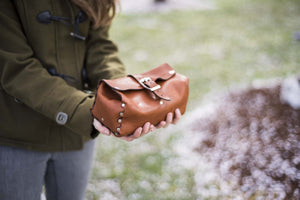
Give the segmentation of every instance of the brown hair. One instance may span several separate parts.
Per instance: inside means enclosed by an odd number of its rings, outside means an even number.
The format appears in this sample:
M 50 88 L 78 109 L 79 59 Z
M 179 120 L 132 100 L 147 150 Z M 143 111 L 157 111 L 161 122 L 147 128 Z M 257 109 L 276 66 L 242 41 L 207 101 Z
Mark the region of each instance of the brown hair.
M 96 28 L 100 26 L 105 26 L 109 25 L 116 14 L 116 9 L 119 4 L 119 0 L 72 0 L 74 4 L 78 6 L 86 13 L 90 20 L 94 23 L 93 27 Z

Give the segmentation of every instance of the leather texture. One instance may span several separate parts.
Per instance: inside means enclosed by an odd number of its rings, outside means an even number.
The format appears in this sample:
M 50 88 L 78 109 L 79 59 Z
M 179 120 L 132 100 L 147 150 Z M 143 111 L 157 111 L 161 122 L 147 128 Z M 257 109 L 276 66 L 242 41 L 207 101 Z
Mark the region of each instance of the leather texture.
M 122 78 L 110 80 L 103 79 L 99 83 L 94 103 L 91 109 L 92 115 L 104 125 L 110 129 L 116 136 L 124 136 L 132 134 L 138 127 L 142 127 L 147 121 L 155 125 L 161 121 L 165 120 L 167 113 L 174 112 L 176 108 L 179 108 L 182 114 L 185 112 L 189 93 L 189 79 L 183 75 L 176 73 L 174 69 L 166 63 L 142 74 L 130 75 Z

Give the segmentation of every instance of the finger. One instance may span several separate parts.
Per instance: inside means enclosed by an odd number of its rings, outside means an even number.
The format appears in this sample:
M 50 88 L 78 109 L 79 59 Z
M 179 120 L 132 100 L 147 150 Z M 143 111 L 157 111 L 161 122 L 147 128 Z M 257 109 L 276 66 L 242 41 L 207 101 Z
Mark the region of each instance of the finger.
M 93 122 L 94 127 L 101 133 L 107 135 L 111 135 L 111 133 L 109 129 L 104 126 L 96 119 L 94 119 Z
M 154 131 L 155 129 L 156 131 L 156 128 L 152 123 L 150 127 L 150 132 Z
M 121 138 L 125 138 L 128 142 L 129 139 L 131 142 L 131 140 L 139 138 L 142 133 L 143 128 L 141 127 L 140 127 L 136 129 L 133 134 L 126 136 L 121 137 Z
M 135 139 L 140 137 L 142 133 L 143 129 L 144 128 L 141 127 L 137 128 L 133 134 L 128 137 L 133 137 Z
M 121 139 L 129 142 L 134 140 L 135 138 L 136 140 L 136 136 L 133 135 L 135 134 L 133 134 L 129 135 L 120 137 L 117 137 Z
M 143 129 L 144 128 L 140 127 L 136 129 L 133 134 L 127 136 L 119 137 L 119 138 L 129 142 L 134 140 L 135 139 L 139 138 L 141 136 Z
M 149 122 L 148 122 L 144 124 L 140 137 L 148 133 L 150 130 L 151 123 Z
M 130 137 L 133 135 L 129 136 L 117 137 L 128 142 L 130 142 L 136 138 Z
M 171 111 L 169 114 L 168 112 L 166 119 L 166 123 L 168 124 L 172 123 L 173 119 L 173 114 Z
M 175 111 L 175 116 L 173 120 L 172 124 L 177 124 L 179 120 L 180 120 L 182 115 L 179 109 L 177 108 Z
M 155 127 L 158 129 L 164 127 L 166 125 L 166 121 L 162 121 Z
M 168 125 L 172 123 L 173 119 L 173 113 L 169 112 L 171 113 L 168 113 L 166 119 L 166 124 L 162 127 L 167 128 L 168 126 Z
M 133 138 L 129 136 L 122 136 L 124 137 L 119 137 L 119 138 L 128 142 L 130 142 L 134 140 L 136 138 Z

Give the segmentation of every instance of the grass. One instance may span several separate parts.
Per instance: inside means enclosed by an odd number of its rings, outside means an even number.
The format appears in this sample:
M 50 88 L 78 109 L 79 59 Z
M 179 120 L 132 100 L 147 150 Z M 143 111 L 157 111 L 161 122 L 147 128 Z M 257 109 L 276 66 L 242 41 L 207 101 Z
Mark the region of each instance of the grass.
M 179 72 L 190 78 L 190 99 L 187 113 L 185 117 L 189 117 L 189 112 L 195 109 L 209 92 L 231 90 L 242 85 L 250 85 L 255 79 L 279 79 L 299 73 L 300 53 L 300 42 L 293 40 L 293 33 L 300 30 L 300 5 L 297 0 L 215 0 L 216 9 L 199 11 L 174 11 L 166 13 L 158 13 L 126 15 L 122 14 L 115 20 L 111 30 L 111 37 L 119 45 L 120 56 L 127 67 L 128 73 L 139 73 L 167 62 Z M 198 192 L 194 179 L 197 174 L 183 162 L 176 152 L 176 148 L 185 148 L 187 144 L 181 141 L 185 133 L 184 129 L 174 126 L 167 129 L 157 131 L 136 141 L 128 143 L 112 137 L 99 136 L 94 168 L 87 195 L 87 200 L 110 199 L 176 200 L 203 199 L 232 199 L 227 197 L 213 196 L 208 198 Z M 206 184 L 207 190 L 213 190 L 218 188 L 218 184 Z M 202 165 L 198 167 L 206 169 Z

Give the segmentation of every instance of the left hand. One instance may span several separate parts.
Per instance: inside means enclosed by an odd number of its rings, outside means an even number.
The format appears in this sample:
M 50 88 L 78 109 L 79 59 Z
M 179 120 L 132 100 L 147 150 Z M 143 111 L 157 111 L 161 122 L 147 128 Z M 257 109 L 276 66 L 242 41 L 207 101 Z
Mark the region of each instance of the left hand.
M 118 137 L 121 139 L 128 141 L 132 141 L 141 137 L 152 131 L 153 131 L 159 128 L 164 128 L 168 127 L 169 124 L 176 124 L 180 119 L 182 115 L 179 109 L 177 109 L 176 108 L 175 113 L 174 117 L 172 112 L 168 113 L 166 118 L 165 121 L 162 121 L 157 125 L 156 126 L 150 123 L 151 122 L 146 122 L 143 127 L 140 127 L 135 130 L 134 133 L 128 136 Z M 101 124 L 98 120 L 94 119 L 93 125 L 99 132 L 105 135 L 110 135 L 112 134 L 108 128 Z

